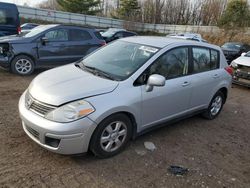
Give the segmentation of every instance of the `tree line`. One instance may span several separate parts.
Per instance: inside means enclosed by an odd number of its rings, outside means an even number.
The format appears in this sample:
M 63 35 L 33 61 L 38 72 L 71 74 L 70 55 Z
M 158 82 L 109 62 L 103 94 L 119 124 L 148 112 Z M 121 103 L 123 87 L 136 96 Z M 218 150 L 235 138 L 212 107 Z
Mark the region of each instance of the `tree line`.
M 230 28 L 236 27 L 244 27 L 249 26 L 250 18 L 250 12 L 247 0 L 48 0 L 38 5 L 41 8 L 51 9 L 91 15 L 103 16 L 127 20 L 130 21 L 136 21 L 144 23 L 164 24 L 187 25 L 217 25 Z

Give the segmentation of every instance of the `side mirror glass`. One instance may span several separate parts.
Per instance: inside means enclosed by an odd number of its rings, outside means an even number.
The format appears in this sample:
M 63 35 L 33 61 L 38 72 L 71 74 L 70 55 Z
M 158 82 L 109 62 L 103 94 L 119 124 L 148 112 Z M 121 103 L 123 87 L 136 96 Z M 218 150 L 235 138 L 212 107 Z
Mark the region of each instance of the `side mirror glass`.
M 148 79 L 146 87 L 146 91 L 148 92 L 152 91 L 154 86 L 158 87 L 162 87 L 165 86 L 165 79 L 166 81 L 165 77 L 157 74 L 152 74 L 154 75 L 151 75 Z
M 244 56 L 248 53 L 244 52 L 240 55 L 243 56 Z
M 42 37 L 41 40 L 42 45 L 47 45 L 45 44 L 49 42 L 49 41 L 47 37 Z

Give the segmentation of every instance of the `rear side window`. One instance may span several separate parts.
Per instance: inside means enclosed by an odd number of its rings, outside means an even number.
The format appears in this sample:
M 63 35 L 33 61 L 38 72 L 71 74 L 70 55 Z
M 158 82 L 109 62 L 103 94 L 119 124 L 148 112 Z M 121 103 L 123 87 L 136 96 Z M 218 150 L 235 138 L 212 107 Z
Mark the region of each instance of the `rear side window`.
M 78 29 L 71 29 L 70 32 L 71 36 L 71 40 L 74 41 L 83 41 L 92 39 L 92 38 L 88 31 L 86 31 Z
M 193 56 L 193 72 L 196 73 L 208 71 L 213 70 L 217 68 L 218 68 L 219 62 L 219 54 L 216 50 L 212 50 L 207 48 L 199 47 L 194 47 L 192 48 Z
M 103 40 L 103 39 L 100 33 L 98 32 L 94 32 L 95 35 L 98 39 Z

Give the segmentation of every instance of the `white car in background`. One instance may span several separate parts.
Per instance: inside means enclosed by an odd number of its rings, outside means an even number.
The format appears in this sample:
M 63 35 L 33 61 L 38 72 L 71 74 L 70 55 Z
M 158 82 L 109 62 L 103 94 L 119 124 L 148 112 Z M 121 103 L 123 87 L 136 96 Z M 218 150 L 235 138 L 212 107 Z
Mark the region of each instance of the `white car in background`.
M 244 86 L 249 87 L 250 87 L 250 51 L 246 53 L 242 53 L 241 56 L 236 59 L 232 61 L 231 66 L 232 67 L 234 68 L 233 83 Z
M 170 34 L 166 36 L 172 38 L 177 38 L 187 40 L 192 40 L 200 42 L 206 42 L 207 44 L 207 41 L 203 39 L 201 35 L 197 33 L 178 33 L 174 34 Z

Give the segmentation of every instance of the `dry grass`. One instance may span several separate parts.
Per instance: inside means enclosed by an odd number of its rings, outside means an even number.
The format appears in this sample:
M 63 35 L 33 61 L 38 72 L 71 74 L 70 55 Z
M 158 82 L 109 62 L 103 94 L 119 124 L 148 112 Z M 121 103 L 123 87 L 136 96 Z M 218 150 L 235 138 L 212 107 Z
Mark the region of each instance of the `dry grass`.
M 220 33 L 202 33 L 202 37 L 208 41 L 210 43 L 215 44 L 220 46 L 224 44 L 226 42 L 230 42 L 228 41 L 235 42 L 242 42 L 250 44 L 250 34 L 248 34 L 243 32 L 235 31 L 237 32 L 227 31 L 228 32 L 223 31 Z

